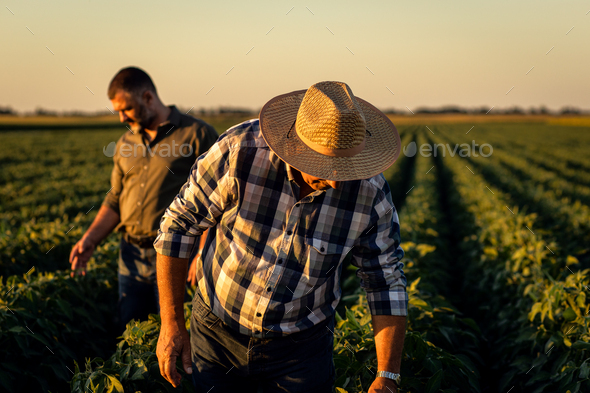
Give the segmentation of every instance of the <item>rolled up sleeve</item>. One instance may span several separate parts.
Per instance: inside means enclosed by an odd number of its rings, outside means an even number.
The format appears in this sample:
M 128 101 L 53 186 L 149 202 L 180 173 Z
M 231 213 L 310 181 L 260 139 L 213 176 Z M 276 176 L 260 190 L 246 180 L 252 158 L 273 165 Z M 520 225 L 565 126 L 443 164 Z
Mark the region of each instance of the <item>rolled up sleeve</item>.
M 372 315 L 394 315 L 407 316 L 408 299 L 406 288 L 407 281 L 403 271 L 404 264 L 401 260 L 405 254 L 400 245 L 400 231 L 398 215 L 391 200 L 389 189 L 386 185 L 385 196 L 373 206 L 374 225 L 369 227 L 360 238 L 359 242 L 352 252 L 353 257 L 351 263 L 358 268 L 357 274 L 361 279 L 361 287 L 365 290 L 369 307 Z
M 165 212 L 161 220 L 157 238 L 154 243 L 155 250 L 160 254 L 173 257 L 186 259 L 190 257 L 200 235 L 207 229 L 216 225 L 219 218 L 232 201 L 233 183 L 229 169 L 229 162 L 230 150 L 225 142 L 221 140 L 214 144 L 206 154 L 200 156 L 192 167 L 188 180 Z

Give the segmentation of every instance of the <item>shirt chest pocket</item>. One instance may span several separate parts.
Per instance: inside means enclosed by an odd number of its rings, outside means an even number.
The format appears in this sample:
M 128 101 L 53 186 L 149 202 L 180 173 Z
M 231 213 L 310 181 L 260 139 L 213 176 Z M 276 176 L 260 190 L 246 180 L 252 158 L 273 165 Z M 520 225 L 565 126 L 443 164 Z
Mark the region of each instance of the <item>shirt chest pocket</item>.
M 336 273 L 339 264 L 350 250 L 353 247 L 348 247 L 343 244 L 334 243 L 326 241 L 320 238 L 313 237 L 304 239 L 308 249 L 308 256 L 307 265 L 305 268 L 305 272 L 311 278 L 324 279 L 331 276 Z

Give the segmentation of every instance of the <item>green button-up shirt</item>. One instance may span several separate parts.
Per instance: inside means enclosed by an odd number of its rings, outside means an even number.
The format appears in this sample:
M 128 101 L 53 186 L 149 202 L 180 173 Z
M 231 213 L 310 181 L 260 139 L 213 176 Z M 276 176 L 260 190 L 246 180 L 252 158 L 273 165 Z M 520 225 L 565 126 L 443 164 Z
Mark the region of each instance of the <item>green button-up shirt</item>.
M 156 137 L 149 143 L 144 133 L 128 131 L 118 140 L 113 158 L 114 165 L 111 177 L 111 188 L 102 202 L 120 215 L 120 225 L 115 229 L 136 236 L 155 236 L 159 227 L 160 219 L 186 181 L 196 158 L 208 150 L 217 140 L 218 135 L 213 127 L 201 120 L 187 115 L 181 114 L 175 106 L 170 106 L 171 112 L 167 120 L 159 125 Z

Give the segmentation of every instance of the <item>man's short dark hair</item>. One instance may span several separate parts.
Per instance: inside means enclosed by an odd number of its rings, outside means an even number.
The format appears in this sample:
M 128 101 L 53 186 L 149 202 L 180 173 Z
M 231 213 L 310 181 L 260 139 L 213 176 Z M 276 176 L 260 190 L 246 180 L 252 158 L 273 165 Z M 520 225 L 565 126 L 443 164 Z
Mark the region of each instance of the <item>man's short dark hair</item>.
M 140 95 L 147 90 L 151 91 L 155 94 L 157 94 L 156 89 L 149 75 L 144 71 L 135 67 L 127 67 L 119 71 L 110 82 L 108 90 L 108 97 L 111 101 L 119 90 L 136 95 Z

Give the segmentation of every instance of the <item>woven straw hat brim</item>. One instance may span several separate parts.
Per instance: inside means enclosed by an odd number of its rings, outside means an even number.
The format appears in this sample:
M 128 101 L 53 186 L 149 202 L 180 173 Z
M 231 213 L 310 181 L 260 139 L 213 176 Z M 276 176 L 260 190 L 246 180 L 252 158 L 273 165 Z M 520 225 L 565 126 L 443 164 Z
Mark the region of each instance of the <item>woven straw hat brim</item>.
M 301 90 L 277 96 L 266 103 L 262 109 L 259 116 L 260 126 L 262 135 L 270 149 L 281 159 L 293 167 L 306 174 L 326 180 L 343 181 L 368 179 L 383 172 L 393 164 L 399 156 L 401 148 L 401 143 L 399 135 L 395 126 L 382 112 L 369 103 L 355 96 L 364 114 L 368 133 L 365 139 L 365 149 L 360 153 L 351 157 L 336 157 L 323 155 L 311 149 L 298 137 L 295 129 L 290 130 L 297 116 L 297 112 L 307 90 Z

